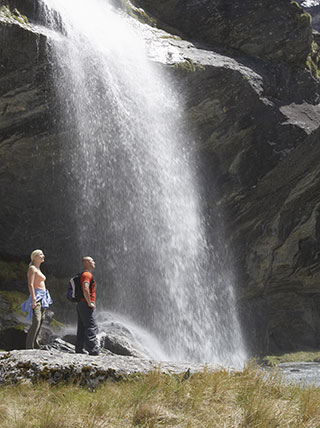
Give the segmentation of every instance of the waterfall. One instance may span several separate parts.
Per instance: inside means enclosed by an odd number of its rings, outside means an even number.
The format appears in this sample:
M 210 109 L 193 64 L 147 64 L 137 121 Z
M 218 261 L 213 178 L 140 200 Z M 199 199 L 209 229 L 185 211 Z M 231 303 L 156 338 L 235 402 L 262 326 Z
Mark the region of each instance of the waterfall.
M 206 229 L 193 155 L 193 143 L 184 126 L 183 104 L 174 87 L 159 66 L 148 60 L 144 41 L 134 20 L 112 6 L 105 0 L 42 0 L 48 26 L 60 33 L 48 40 L 54 64 L 54 79 L 60 101 L 60 124 L 65 140 L 63 147 L 64 163 L 69 172 L 70 181 L 65 185 L 75 202 L 74 207 L 79 252 L 84 255 L 92 255 L 96 260 L 96 276 L 98 280 L 98 311 L 109 310 L 121 314 L 157 338 L 168 358 L 179 361 L 184 360 L 237 365 L 242 364 L 246 358 L 236 311 L 231 268 L 222 264 L 218 242 L 214 247 L 206 238 Z

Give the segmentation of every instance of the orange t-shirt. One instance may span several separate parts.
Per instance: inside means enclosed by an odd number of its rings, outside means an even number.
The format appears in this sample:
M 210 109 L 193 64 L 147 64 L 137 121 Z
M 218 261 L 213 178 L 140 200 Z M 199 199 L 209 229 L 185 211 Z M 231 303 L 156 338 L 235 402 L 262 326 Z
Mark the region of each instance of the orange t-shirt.
M 80 284 L 81 282 L 82 293 L 83 291 L 83 284 L 84 282 L 88 282 L 90 284 L 89 289 L 90 297 L 90 301 L 93 303 L 95 303 L 96 298 L 95 285 L 95 281 L 91 272 L 86 271 L 81 274 Z M 86 301 L 86 299 L 82 297 L 81 301 Z

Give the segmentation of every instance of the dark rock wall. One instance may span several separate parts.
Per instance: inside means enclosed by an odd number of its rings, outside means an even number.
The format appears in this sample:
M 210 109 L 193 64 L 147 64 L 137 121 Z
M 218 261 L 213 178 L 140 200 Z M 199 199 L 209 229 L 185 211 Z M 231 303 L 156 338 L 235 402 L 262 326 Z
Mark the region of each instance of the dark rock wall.
M 285 0 L 263 0 L 257 1 L 245 0 L 135 0 L 135 4 L 141 6 L 161 21 L 176 28 L 188 38 L 203 42 L 212 47 L 221 47 L 225 49 L 236 49 L 250 56 L 281 61 L 286 61 L 296 64 L 303 64 L 309 52 L 312 38 L 312 30 L 310 26 L 310 17 L 301 10 L 296 2 Z
M 60 261 L 56 249 L 60 248 L 63 253 L 72 255 L 73 244 L 70 240 L 72 228 L 72 215 L 69 209 L 67 193 L 60 190 L 64 188 L 67 173 L 61 164 L 63 157 L 63 135 L 56 126 L 57 120 L 56 96 L 50 80 L 50 67 L 45 36 L 20 25 L 3 22 L 0 26 L 0 55 L 1 59 L 0 76 L 0 196 L 1 200 L 0 245 L 0 256 L 17 255 L 26 259 L 32 250 L 39 247 L 46 252 L 53 265 L 59 265 L 61 275 L 66 268 L 69 275 L 70 261 Z
M 318 173 L 319 153 L 317 145 L 320 132 L 319 83 L 305 67 L 285 56 L 279 61 L 271 55 L 257 54 L 260 58 L 246 57 L 233 51 L 240 65 L 246 66 L 247 70 L 205 65 L 205 69 L 179 76 L 179 81 L 186 99 L 188 116 L 191 130 L 198 138 L 198 148 L 204 171 L 203 176 L 206 189 L 207 211 L 215 215 L 215 204 L 219 205 L 223 212 L 229 246 L 232 251 L 237 274 L 237 287 L 244 330 L 251 352 L 276 352 L 318 347 L 320 343 L 319 279 L 318 192 Z M 144 6 L 165 22 L 173 25 L 177 3 L 170 2 L 165 14 L 163 4 L 143 2 Z M 275 52 L 280 43 L 278 38 L 269 37 L 269 41 Z M 310 38 L 304 38 L 305 55 L 310 46 Z M 274 22 L 268 15 L 266 21 L 273 32 Z M 224 52 L 230 52 L 230 41 L 226 39 Z M 302 51 L 300 41 L 296 47 L 298 58 Z M 280 7 L 293 7 L 287 2 L 281 2 Z M 296 16 L 285 25 L 295 25 Z M 186 27 L 177 27 L 187 33 Z M 285 30 L 282 36 L 287 37 Z M 172 15 L 169 19 L 169 9 Z
M 316 347 L 319 342 L 319 329 L 320 316 L 319 307 L 313 302 L 319 300 L 318 224 L 318 174 L 319 152 L 317 144 L 319 137 L 319 108 L 310 102 L 318 98 L 319 87 L 307 72 L 291 70 L 291 82 L 287 79 L 275 99 L 275 87 L 269 87 L 272 78 L 263 78 L 274 69 L 273 64 L 265 63 L 262 70 L 260 62 L 256 68 L 261 74 L 232 70 L 224 68 L 206 66 L 206 70 L 195 73 L 185 73 L 184 90 L 187 100 L 187 112 L 192 132 L 198 136 L 199 155 L 204 169 L 203 177 L 206 193 L 207 211 L 214 213 L 216 203 L 222 208 L 229 245 L 232 250 L 237 273 L 238 293 L 245 333 L 254 350 L 268 350 L 272 352 L 295 349 L 301 347 Z M 310 103 L 296 99 L 297 104 L 291 100 L 301 96 L 290 92 L 298 79 L 303 83 L 306 98 Z M 274 81 L 281 81 L 273 74 Z M 218 194 L 218 200 L 211 199 Z

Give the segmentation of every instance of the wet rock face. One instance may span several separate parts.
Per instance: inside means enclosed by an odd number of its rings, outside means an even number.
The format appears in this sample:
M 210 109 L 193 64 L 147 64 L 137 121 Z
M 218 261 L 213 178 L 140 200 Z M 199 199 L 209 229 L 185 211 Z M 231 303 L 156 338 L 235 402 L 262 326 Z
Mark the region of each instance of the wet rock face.
M 165 1 L 159 0 L 136 0 L 135 3 L 165 23 L 175 28 L 189 38 L 204 42 L 212 47 L 219 47 L 238 50 L 250 56 L 298 64 L 304 64 L 310 49 L 312 34 L 309 17 L 303 13 L 296 2 L 272 0 L 262 0 L 253 2 L 249 0 L 169 0 Z
M 0 0 L 0 6 L 9 6 L 9 7 L 12 12 L 15 8 L 16 9 L 23 15 L 27 17 L 29 21 L 36 22 L 41 22 L 40 11 L 41 11 L 41 7 L 39 2 L 38 1 L 30 0 Z
M 203 158 L 205 197 L 211 216 L 215 217 L 217 200 L 223 214 L 229 247 L 232 251 L 237 281 L 237 290 L 241 303 L 240 308 L 245 334 L 253 352 L 273 352 L 316 347 L 320 342 L 319 329 L 320 325 L 319 296 L 319 195 L 316 189 L 320 186 L 319 163 L 320 154 L 317 142 L 320 136 L 318 107 L 319 85 L 312 77 L 309 85 L 310 74 L 288 69 L 284 80 L 269 62 L 263 64 L 256 62 L 249 70 L 238 66 L 235 70 L 205 65 L 205 71 L 185 74 L 185 86 L 183 90 L 187 100 L 187 114 L 194 134 L 198 136 L 199 155 Z M 309 102 L 304 102 L 303 95 L 292 91 L 298 80 L 303 81 L 304 95 Z
M 319 152 L 318 141 L 320 136 L 319 128 L 304 140 L 302 144 L 295 149 L 266 175 L 260 179 L 255 187 L 243 193 L 241 201 L 232 201 L 233 221 L 231 236 L 238 273 L 239 283 L 244 305 L 247 317 L 254 306 L 259 302 L 260 311 L 256 311 L 248 324 L 251 334 L 255 334 L 252 327 L 257 319 L 257 326 L 264 319 L 264 329 L 257 338 L 261 348 L 265 348 L 272 352 L 316 348 L 320 344 L 319 279 L 319 225 L 320 220 L 319 213 L 320 199 L 317 189 L 320 184 Z
M 55 93 L 51 85 L 50 70 L 46 47 L 46 37 L 31 26 L 8 22 L 4 19 L 0 19 L 0 36 L 1 40 L 0 53 L 0 154 L 1 158 L 0 173 L 0 197 L 2 202 L 0 233 L 3 238 L 0 243 L 0 255 L 22 256 L 25 260 L 32 250 L 39 247 L 44 250 L 53 265 L 59 264 L 59 275 L 63 275 L 64 268 L 69 270 L 72 259 L 66 264 L 59 260 L 53 241 L 60 240 L 60 249 L 74 256 L 73 244 L 69 237 L 72 227 L 72 221 L 69 217 L 69 196 L 56 190 L 64 187 L 66 170 L 62 168 L 61 143 L 66 140 L 62 136 L 63 131 L 54 125 L 57 118 L 57 102 Z M 79 259 L 76 254 L 74 262 L 74 269 Z M 52 232 L 48 234 L 48 226 Z

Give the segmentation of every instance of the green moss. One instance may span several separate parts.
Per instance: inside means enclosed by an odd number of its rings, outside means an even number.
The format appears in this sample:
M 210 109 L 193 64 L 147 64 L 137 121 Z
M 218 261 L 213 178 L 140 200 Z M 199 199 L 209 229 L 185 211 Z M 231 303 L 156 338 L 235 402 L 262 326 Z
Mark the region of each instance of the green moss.
M 12 11 L 10 9 L 8 5 L 2 5 L 4 6 L 0 6 L 0 17 L 9 19 L 12 22 L 16 22 L 23 25 L 28 25 L 29 23 L 27 17 L 19 12 L 16 8 Z
M 136 19 L 145 24 L 147 24 L 153 27 L 156 27 L 157 23 L 156 19 L 147 14 L 143 9 L 133 6 L 129 0 L 122 0 L 122 5 L 123 9 L 127 12 L 128 15 Z
M 300 8 L 299 4 L 295 1 L 290 1 L 290 5 L 294 6 L 300 9 Z
M 12 280 L 16 280 L 27 281 L 26 277 L 28 268 L 28 264 L 21 262 L 8 262 L 1 260 L 0 261 L 0 282 L 3 284 L 7 284 Z
M 198 63 L 196 63 L 190 59 L 185 60 L 185 61 L 174 64 L 174 68 L 187 71 L 187 72 L 204 71 L 205 69 L 206 68 L 202 65 Z
M 24 332 L 25 328 L 25 325 L 21 324 L 17 324 L 13 327 L 17 330 L 19 330 Z
M 50 326 L 52 329 L 53 330 L 57 332 L 57 331 L 61 330 L 64 326 L 64 324 L 60 322 L 55 319 L 53 319 L 50 324 Z
M 311 26 L 312 22 L 312 18 L 310 14 L 308 12 L 304 12 L 304 13 L 299 14 L 299 21 L 300 21 L 308 25 L 309 26 Z
M 305 64 L 306 68 L 310 70 L 312 74 L 316 79 L 320 79 L 320 72 L 319 68 L 320 60 L 320 49 L 318 45 L 315 41 L 312 41 L 310 51 L 306 59 L 306 63 Z
M 178 40 L 182 40 L 182 38 L 181 37 L 176 35 L 172 35 L 168 34 L 169 35 L 164 35 L 160 36 L 160 39 L 169 39 Z
M 28 19 L 25 15 L 23 15 L 15 8 L 13 11 L 15 19 L 22 24 L 29 24 Z
M 17 315 L 21 315 L 22 314 L 21 309 L 21 304 L 26 300 L 27 296 L 24 294 L 20 292 L 16 291 L 0 291 L 0 296 L 4 298 L 10 304 L 12 312 Z
M 4 5 L 2 6 L 0 6 L 0 17 L 5 17 L 10 19 L 12 18 L 12 14 L 8 6 Z
M 320 352 L 306 352 L 300 351 L 302 352 L 289 353 L 278 355 L 265 356 L 262 360 L 263 363 L 267 365 L 272 367 L 276 366 L 280 363 L 290 362 L 294 363 L 295 362 L 320 362 Z

